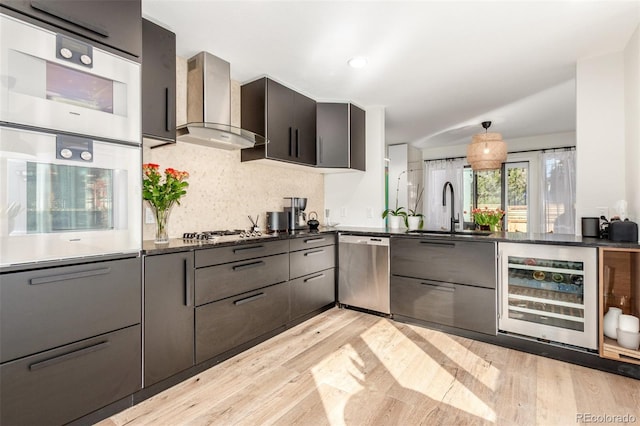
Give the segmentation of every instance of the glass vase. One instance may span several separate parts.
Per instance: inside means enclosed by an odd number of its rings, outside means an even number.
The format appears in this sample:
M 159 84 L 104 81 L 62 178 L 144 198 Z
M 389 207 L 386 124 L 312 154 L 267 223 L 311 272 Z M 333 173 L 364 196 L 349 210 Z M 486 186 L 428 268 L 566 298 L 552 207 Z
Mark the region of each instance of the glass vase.
M 170 214 L 172 210 L 173 204 L 170 204 L 166 209 L 158 208 L 150 204 L 150 208 L 153 210 L 156 225 L 155 228 L 155 234 L 154 243 L 159 244 L 166 244 L 169 242 L 168 225 L 168 221 Z

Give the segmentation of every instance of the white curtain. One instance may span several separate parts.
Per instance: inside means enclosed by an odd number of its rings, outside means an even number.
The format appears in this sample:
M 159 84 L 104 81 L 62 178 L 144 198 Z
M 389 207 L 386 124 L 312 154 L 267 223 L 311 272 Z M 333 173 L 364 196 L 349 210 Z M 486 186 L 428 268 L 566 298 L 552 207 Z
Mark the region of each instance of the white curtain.
M 443 188 L 446 182 L 451 182 L 454 189 L 454 215 L 461 220 L 456 229 L 462 229 L 463 216 L 461 212 L 463 196 L 462 190 L 464 159 L 456 159 L 452 160 L 440 160 L 426 161 L 425 166 L 424 219 L 424 228 L 435 230 L 450 230 L 450 197 L 449 189 L 447 189 L 446 206 L 442 205 Z
M 576 229 L 575 222 L 576 181 L 575 172 L 575 149 L 570 150 L 545 152 L 540 152 L 540 183 L 541 193 L 540 226 L 541 232 L 551 232 L 561 234 L 575 234 Z

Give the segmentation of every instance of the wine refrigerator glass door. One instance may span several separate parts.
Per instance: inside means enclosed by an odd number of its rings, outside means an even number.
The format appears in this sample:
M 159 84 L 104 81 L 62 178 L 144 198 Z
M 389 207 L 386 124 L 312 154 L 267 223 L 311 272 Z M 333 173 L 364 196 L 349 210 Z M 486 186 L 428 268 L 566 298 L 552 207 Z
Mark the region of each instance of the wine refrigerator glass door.
M 590 349 L 597 349 L 597 252 L 595 248 L 527 244 L 499 243 L 501 273 L 499 325 L 500 330 L 549 341 Z

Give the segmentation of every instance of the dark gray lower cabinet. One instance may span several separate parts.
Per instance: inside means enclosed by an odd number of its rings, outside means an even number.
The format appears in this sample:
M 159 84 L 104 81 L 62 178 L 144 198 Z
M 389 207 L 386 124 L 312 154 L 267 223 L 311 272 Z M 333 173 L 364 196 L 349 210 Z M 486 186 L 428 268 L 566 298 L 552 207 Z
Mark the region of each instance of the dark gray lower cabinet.
M 297 318 L 335 302 L 335 268 L 331 268 L 304 276 L 291 281 L 291 319 Z
M 196 312 L 196 362 L 200 363 L 286 324 L 290 317 L 289 299 L 290 293 L 290 282 L 284 282 L 197 307 Z
M 146 256 L 144 260 L 145 280 L 144 298 L 145 302 L 144 319 L 144 386 L 146 387 L 194 365 L 194 252 L 180 252 L 176 253 L 151 256 Z
M 496 246 L 494 242 L 484 241 L 460 241 L 455 239 L 415 238 L 393 237 L 390 246 L 390 266 L 391 278 L 390 282 L 391 310 L 392 314 L 493 335 L 497 334 L 497 296 L 496 292 L 497 274 Z
M 76 265 L 5 274 L 1 276 L 0 297 L 0 361 L 5 362 L 121 328 L 140 323 L 141 317 L 141 258 L 125 259 Z
M 496 331 L 496 292 L 492 289 L 440 282 L 392 276 L 391 281 L 391 310 L 393 314 L 464 329 L 495 335 Z
M 0 425 L 57 425 L 67 423 L 131 394 L 140 389 L 141 377 L 141 333 L 140 324 L 95 337 L 3 364 L 0 368 Z M 112 307 L 115 315 L 118 307 Z
M 3 274 L 0 289 L 0 344 L 3 362 L 0 366 L 0 425 L 62 424 L 67 423 L 134 393 L 141 388 L 141 290 L 142 274 L 141 257 L 97 262 Z
M 290 254 L 290 278 L 292 279 L 296 278 L 329 268 L 333 268 L 335 265 L 336 251 L 335 252 L 336 245 L 330 245 L 292 252 Z
M 493 288 L 496 288 L 497 274 L 496 246 L 494 242 L 472 241 L 461 241 L 453 239 L 403 238 L 394 238 L 391 243 L 390 252 L 391 260 L 390 264 L 391 274 L 419 278 L 428 278 L 432 280 Z
M 198 268 L 195 273 L 196 285 L 195 291 L 196 305 L 200 305 L 225 298 L 258 288 L 288 280 L 289 256 L 285 253 L 272 256 L 268 256 L 245 260 L 202 268 Z

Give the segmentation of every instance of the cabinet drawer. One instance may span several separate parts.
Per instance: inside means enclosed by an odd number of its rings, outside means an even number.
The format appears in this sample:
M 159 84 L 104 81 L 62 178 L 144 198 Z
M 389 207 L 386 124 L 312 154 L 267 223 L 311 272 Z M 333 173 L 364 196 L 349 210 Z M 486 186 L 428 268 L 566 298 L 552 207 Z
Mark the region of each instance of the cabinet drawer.
M 280 240 L 276 241 L 249 243 L 203 250 L 197 250 L 195 253 L 195 267 L 198 268 L 265 256 L 289 252 L 289 240 Z
M 311 248 L 316 247 L 330 245 L 335 244 L 336 240 L 334 234 L 319 234 L 321 235 L 316 235 L 299 238 L 294 239 L 290 240 L 290 251 L 297 251 Z
M 197 306 L 277 283 L 288 281 L 289 259 L 288 254 L 281 254 L 270 256 L 230 263 L 195 270 L 195 302 Z
M 141 379 L 141 327 L 137 325 L 32 356 L 4 364 L 0 368 L 0 386 L 2 398 L 0 404 L 0 423 L 4 425 L 26 425 L 63 424 L 103 407 L 140 389 Z
M 2 275 L 2 285 L 0 289 L 0 359 L 4 362 L 135 324 L 141 322 L 141 258 L 128 259 L 30 271 Z
M 452 284 L 392 276 L 391 281 L 391 312 L 395 315 L 399 315 L 449 326 L 495 335 L 497 330 L 496 290 L 462 285 Z
M 319 247 L 290 253 L 290 278 L 293 279 L 318 271 L 335 267 L 335 245 Z
M 282 283 L 196 308 L 196 362 L 199 363 L 249 341 L 254 338 L 273 330 L 287 323 L 290 315 L 289 304 L 290 282 Z
M 331 268 L 326 270 L 311 274 L 291 281 L 291 318 L 294 319 L 335 302 L 335 269 Z
M 391 239 L 391 274 L 401 276 L 472 285 L 490 288 L 496 288 L 497 261 L 495 243 L 490 242 L 463 241 L 440 239 L 426 239 L 395 238 Z

